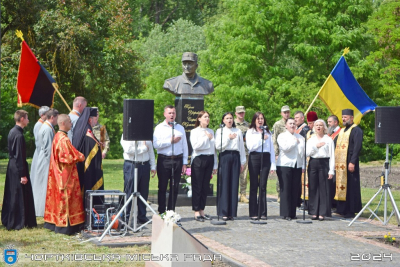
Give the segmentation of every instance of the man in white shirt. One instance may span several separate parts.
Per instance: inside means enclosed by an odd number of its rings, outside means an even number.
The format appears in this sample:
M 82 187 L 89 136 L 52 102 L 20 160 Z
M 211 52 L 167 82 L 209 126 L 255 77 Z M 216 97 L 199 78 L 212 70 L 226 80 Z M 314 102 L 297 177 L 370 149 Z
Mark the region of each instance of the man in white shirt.
M 157 170 L 159 182 L 158 185 L 158 202 L 159 206 L 158 210 L 160 214 L 164 213 L 166 210 L 166 191 L 168 183 L 173 177 L 174 183 L 174 188 L 173 203 L 172 200 L 172 194 L 169 194 L 168 206 L 167 210 L 174 210 L 178 193 L 180 177 L 186 172 L 186 165 L 188 162 L 188 148 L 185 130 L 181 125 L 175 123 L 176 111 L 174 106 L 169 105 L 164 108 L 164 115 L 165 119 L 163 122 L 156 126 L 153 137 L 153 144 L 155 149 L 157 149 L 158 156 L 157 163 Z M 170 181 L 170 189 L 172 185 Z
M 73 101 L 73 110 L 68 114 L 71 119 L 72 125 L 71 129 L 72 130 L 68 131 L 68 136 L 71 142 L 72 142 L 73 135 L 73 131 L 77 121 L 81 115 L 81 114 L 86 106 L 87 106 L 87 101 L 84 97 L 78 96 Z
M 135 158 L 135 149 L 136 141 L 125 141 L 122 134 L 120 143 L 124 151 L 123 155 L 124 159 L 124 190 L 128 199 L 134 191 L 134 174 L 135 162 L 138 168 L 137 181 L 137 190 L 147 202 L 149 190 L 150 172 L 151 172 L 153 178 L 156 173 L 155 157 L 151 141 L 138 141 L 137 154 L 137 158 Z M 138 221 L 141 223 L 145 223 L 150 220 L 146 216 L 146 205 L 142 201 L 138 200 Z M 127 208 L 126 212 L 129 217 L 131 208 L 131 202 Z

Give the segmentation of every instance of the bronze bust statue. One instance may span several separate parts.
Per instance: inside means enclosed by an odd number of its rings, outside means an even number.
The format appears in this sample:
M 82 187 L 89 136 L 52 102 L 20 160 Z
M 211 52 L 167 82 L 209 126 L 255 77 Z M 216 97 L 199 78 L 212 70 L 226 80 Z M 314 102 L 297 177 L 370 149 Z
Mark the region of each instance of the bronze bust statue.
M 190 52 L 185 52 L 182 56 L 182 63 L 183 73 L 182 75 L 165 80 L 163 87 L 166 90 L 177 96 L 182 95 L 207 95 L 213 92 L 214 88 L 212 82 L 201 77 L 195 72 L 198 66 L 197 61 L 197 54 Z

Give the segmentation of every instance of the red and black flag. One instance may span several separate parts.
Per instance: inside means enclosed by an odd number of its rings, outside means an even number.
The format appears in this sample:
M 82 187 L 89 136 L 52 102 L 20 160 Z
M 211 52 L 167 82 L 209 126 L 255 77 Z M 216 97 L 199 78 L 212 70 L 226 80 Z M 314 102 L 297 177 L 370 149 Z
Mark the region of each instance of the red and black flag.
M 18 101 L 18 106 L 27 105 L 31 105 L 39 108 L 42 106 L 47 106 L 51 107 L 53 106 L 55 90 L 56 82 L 50 74 L 39 62 L 25 41 L 23 40 L 21 44 L 21 55 L 17 81 Z

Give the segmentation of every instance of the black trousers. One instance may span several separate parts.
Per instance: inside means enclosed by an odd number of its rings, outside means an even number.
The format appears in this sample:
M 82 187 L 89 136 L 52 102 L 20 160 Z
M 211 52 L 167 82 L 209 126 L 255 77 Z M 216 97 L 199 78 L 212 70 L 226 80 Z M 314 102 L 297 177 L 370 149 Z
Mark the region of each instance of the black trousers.
M 331 189 L 332 179 L 328 179 L 329 165 L 329 158 L 310 158 L 309 165 L 309 199 L 308 210 L 310 215 L 322 216 L 331 217 Z
M 302 169 L 300 168 L 285 167 L 281 166 L 277 166 L 277 173 L 279 181 L 280 187 L 280 216 L 293 218 L 296 217 L 296 206 L 299 196 L 299 190 L 298 192 L 299 183 L 301 183 L 301 179 Z
M 204 210 L 206 204 L 207 194 L 209 190 L 210 181 L 213 169 L 214 161 L 214 155 L 200 155 L 196 156 L 191 165 L 191 173 L 192 195 L 192 210 L 197 211 Z
M 240 170 L 240 155 L 238 151 L 225 151 L 221 153 L 220 160 L 220 168 L 219 172 L 221 181 L 221 188 L 219 189 L 220 193 L 218 207 L 218 215 L 225 217 L 237 217 L 238 195 L 239 180 Z
M 146 201 L 148 198 L 149 191 L 150 171 L 150 166 L 149 162 L 143 164 L 137 163 L 138 170 L 137 185 L 137 190 Z M 135 165 L 131 162 L 125 160 L 123 169 L 124 171 L 124 191 L 126 194 L 127 200 L 134 191 L 134 171 Z M 139 199 L 137 200 L 138 206 L 138 220 L 146 220 L 146 205 Z M 132 201 L 128 204 L 126 213 L 129 217 L 131 209 Z
M 249 160 L 248 167 L 249 165 L 250 183 L 249 210 L 249 216 L 254 217 L 258 216 L 258 205 L 260 205 L 260 216 L 267 216 L 266 191 L 267 182 L 270 169 L 271 165 L 271 159 L 270 153 L 266 152 L 263 153 L 259 152 L 251 152 L 249 156 Z M 260 189 L 260 194 L 257 203 L 257 194 Z M 261 156 L 262 158 L 262 172 L 260 176 L 261 166 Z
M 173 159 L 164 157 L 159 154 L 157 161 L 157 172 L 159 181 L 158 184 L 158 211 L 160 214 L 165 212 L 166 208 L 169 210 L 174 210 L 177 198 L 183 163 L 183 159 L 182 156 L 178 156 Z M 172 186 L 172 171 L 174 178 L 174 203 L 172 203 L 172 189 L 170 192 L 168 202 L 168 208 L 166 202 L 166 192 L 169 181 L 171 190 Z

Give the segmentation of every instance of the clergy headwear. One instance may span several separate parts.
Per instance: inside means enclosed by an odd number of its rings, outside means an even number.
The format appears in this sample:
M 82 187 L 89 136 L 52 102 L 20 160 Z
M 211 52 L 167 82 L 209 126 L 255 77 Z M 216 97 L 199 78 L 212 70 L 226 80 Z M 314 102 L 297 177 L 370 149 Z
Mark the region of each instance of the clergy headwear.
M 98 108 L 97 107 L 93 107 L 91 108 L 90 109 L 90 117 L 97 117 L 98 112 Z
M 342 115 L 347 115 L 354 116 L 354 111 L 351 109 L 345 109 L 343 110 L 342 111 Z
M 318 118 L 318 117 L 316 112 L 312 111 L 311 111 L 307 113 L 307 122 L 313 122 L 319 119 Z

